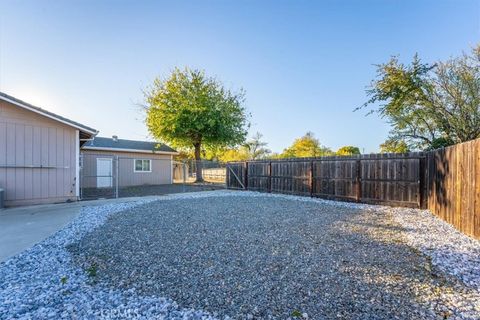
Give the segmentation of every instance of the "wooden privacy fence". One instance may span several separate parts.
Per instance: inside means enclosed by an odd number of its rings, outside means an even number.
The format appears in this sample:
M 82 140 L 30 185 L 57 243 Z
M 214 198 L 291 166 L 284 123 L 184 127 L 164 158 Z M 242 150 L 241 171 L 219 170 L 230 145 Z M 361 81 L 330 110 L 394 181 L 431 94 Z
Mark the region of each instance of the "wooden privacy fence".
M 227 188 L 291 194 L 357 202 L 423 208 L 428 208 L 431 212 L 454 226 L 461 231 L 480 240 L 480 139 L 424 153 L 362 155 L 349 157 L 323 157 L 319 158 L 237 162 L 227 164 Z
M 427 182 L 426 186 L 427 198 L 427 207 L 431 212 L 447 222 L 453 225 L 461 231 L 480 240 L 480 139 L 470 141 L 427 153 Z
M 425 179 L 420 173 L 424 165 L 425 157 L 424 153 L 411 153 L 406 155 L 388 154 L 362 155 L 349 157 L 325 157 L 310 159 L 297 159 L 266 161 L 252 161 L 231 163 L 227 164 L 227 187 L 234 189 L 246 189 L 256 191 L 282 193 L 368 203 L 378 203 L 412 207 L 422 207 L 424 202 L 423 186 Z

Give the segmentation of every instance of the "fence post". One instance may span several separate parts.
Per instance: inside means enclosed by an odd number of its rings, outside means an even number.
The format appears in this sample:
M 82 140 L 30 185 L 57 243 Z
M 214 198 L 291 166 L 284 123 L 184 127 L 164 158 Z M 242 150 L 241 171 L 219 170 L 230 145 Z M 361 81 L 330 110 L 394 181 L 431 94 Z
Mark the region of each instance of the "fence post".
M 271 193 L 272 191 L 272 162 L 269 162 L 268 167 L 268 192 Z
M 183 181 L 182 188 L 182 192 L 185 192 L 186 184 L 186 161 L 184 161 L 186 160 L 182 161 L 182 171 Z
M 119 155 L 115 156 L 116 167 L 115 168 L 115 174 L 116 194 L 116 198 L 119 198 L 119 156 L 117 156 Z
M 229 164 L 227 162 L 225 165 L 225 180 L 226 188 L 229 189 L 229 167 L 228 169 Z
M 426 174 L 425 165 L 426 159 L 421 157 L 420 159 L 419 157 L 419 170 L 418 191 L 418 207 L 422 209 L 424 209 L 424 199 L 425 199 L 424 195 L 426 190 L 425 186 Z
M 361 178 L 361 160 L 359 159 L 357 160 L 356 161 L 356 201 L 359 202 L 361 201 L 362 197 Z
M 82 175 L 83 177 L 83 163 L 84 157 L 83 153 L 81 153 L 78 160 L 79 162 L 79 168 L 80 168 L 79 172 L 79 176 L 75 178 L 75 182 L 79 184 L 79 200 L 82 200 L 83 198 L 83 190 L 82 186 L 83 182 Z
M 310 163 L 310 196 L 313 197 L 315 192 L 314 191 L 314 174 L 313 172 L 314 168 L 313 159 Z
M 248 190 L 248 161 L 245 161 L 245 176 L 244 174 L 245 179 L 244 182 L 245 190 Z

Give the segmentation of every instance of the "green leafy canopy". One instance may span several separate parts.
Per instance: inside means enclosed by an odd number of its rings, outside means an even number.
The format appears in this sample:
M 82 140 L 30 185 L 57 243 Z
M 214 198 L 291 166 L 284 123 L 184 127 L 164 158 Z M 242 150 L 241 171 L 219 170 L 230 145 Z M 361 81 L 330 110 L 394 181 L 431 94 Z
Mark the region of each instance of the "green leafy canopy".
M 410 151 L 406 142 L 402 140 L 391 139 L 387 139 L 385 142 L 380 145 L 380 153 L 406 153 L 410 152 Z
M 284 149 L 282 153 L 279 156 L 279 158 L 286 158 L 309 157 L 315 157 L 333 155 L 333 152 L 328 148 L 322 145 L 321 145 L 320 141 L 316 138 L 312 132 L 307 132 L 305 135 L 295 140 L 292 145 Z
M 358 147 L 352 146 L 343 146 L 337 150 L 336 155 L 343 156 L 353 155 L 357 155 L 361 154 L 360 150 Z
M 164 79 L 156 78 L 146 93 L 147 108 L 146 113 L 146 124 L 153 137 L 179 148 L 191 148 L 197 145 L 220 147 L 230 147 L 244 143 L 249 125 L 248 115 L 244 106 L 244 94 L 242 90 L 237 93 L 225 89 L 221 83 L 214 78 L 206 76 L 204 71 L 186 68 L 182 70 L 176 67 L 168 78 Z
M 389 62 L 377 66 L 377 75 L 367 92 L 369 99 L 362 107 L 376 105 L 370 112 L 377 112 L 391 123 L 392 127 L 390 138 L 390 144 L 394 141 L 405 141 L 408 148 L 421 149 L 431 149 L 466 141 L 480 137 L 480 47 L 476 47 L 469 55 L 465 53 L 458 57 L 432 64 L 423 63 L 416 55 L 410 64 L 403 64 L 395 57 L 391 58 Z M 401 149 L 408 149 L 401 145 Z

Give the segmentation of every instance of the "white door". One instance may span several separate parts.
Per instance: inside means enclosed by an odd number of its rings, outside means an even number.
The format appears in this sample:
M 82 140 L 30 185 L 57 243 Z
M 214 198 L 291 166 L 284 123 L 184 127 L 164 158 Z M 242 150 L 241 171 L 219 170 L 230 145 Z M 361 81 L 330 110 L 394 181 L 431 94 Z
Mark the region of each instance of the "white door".
M 97 187 L 99 188 L 112 187 L 112 159 L 110 158 L 97 158 Z

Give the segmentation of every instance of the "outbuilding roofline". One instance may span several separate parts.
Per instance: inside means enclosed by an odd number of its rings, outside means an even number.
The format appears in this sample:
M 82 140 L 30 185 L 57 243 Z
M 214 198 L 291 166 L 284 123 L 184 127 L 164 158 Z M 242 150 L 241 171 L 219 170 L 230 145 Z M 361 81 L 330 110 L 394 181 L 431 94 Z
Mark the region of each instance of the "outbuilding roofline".
M 25 109 L 41 115 L 54 120 L 75 128 L 81 131 L 89 134 L 94 136 L 98 134 L 97 130 L 74 121 L 61 116 L 54 113 L 33 105 L 2 92 L 0 92 L 0 100 L 8 102 Z
M 100 150 L 111 151 L 143 153 L 148 154 L 161 154 L 178 155 L 178 152 L 167 145 L 163 143 L 148 141 L 120 139 L 116 136 L 111 137 L 113 138 L 101 137 L 96 137 L 88 141 L 83 145 L 82 150 Z
M 84 146 L 80 149 L 82 150 L 86 150 L 111 151 L 126 152 L 150 154 L 163 154 L 174 155 L 178 155 L 179 153 L 175 151 L 173 152 L 169 151 L 165 151 L 145 150 L 135 149 L 119 148 L 99 147 Z

